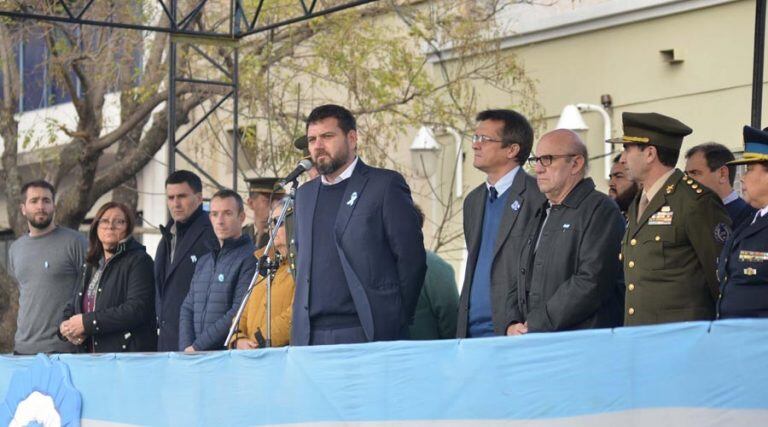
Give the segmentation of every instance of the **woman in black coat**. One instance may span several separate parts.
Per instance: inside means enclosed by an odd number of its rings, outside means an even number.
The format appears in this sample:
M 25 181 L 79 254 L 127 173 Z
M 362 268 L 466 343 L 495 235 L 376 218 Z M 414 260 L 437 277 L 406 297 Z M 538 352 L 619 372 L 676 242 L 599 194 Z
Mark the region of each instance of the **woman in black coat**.
M 72 302 L 65 308 L 64 319 L 59 330 L 61 337 L 81 347 L 81 351 L 93 353 L 154 351 L 156 347 L 154 300 L 155 294 L 153 268 L 153 262 L 143 246 L 133 239 L 134 217 L 130 209 L 122 203 L 108 202 L 99 209 L 91 225 L 89 233 L 89 245 L 81 286 L 77 289 Z

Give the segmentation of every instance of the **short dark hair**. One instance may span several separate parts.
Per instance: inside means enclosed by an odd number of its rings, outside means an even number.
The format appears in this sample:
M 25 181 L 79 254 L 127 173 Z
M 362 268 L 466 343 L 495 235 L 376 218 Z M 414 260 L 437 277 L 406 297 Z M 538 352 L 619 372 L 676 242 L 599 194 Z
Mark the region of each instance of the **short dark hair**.
M 86 255 L 86 262 L 94 267 L 98 266 L 100 260 L 103 256 L 104 248 L 98 236 L 99 223 L 101 219 L 108 210 L 115 208 L 120 209 L 126 218 L 126 236 L 131 236 L 134 230 L 135 224 L 135 217 L 131 208 L 125 204 L 118 202 L 111 201 L 102 205 L 98 210 L 91 223 L 88 235 L 89 246 Z
M 236 192 L 230 189 L 223 189 L 216 192 L 211 198 L 212 201 L 215 198 L 223 199 L 228 198 L 234 198 L 237 204 L 238 208 L 238 212 L 244 212 L 244 203 L 242 197 Z
M 202 182 L 199 176 L 192 172 L 187 170 L 178 170 L 171 173 L 167 178 L 165 183 L 166 188 L 169 184 L 179 184 L 186 183 L 192 188 L 195 193 L 202 193 Z
M 502 147 L 507 147 L 513 144 L 518 144 L 520 148 L 516 160 L 519 165 L 523 165 L 527 160 L 532 150 L 533 144 L 533 130 L 528 120 L 521 114 L 512 110 L 502 109 L 490 109 L 478 113 L 475 120 L 478 122 L 487 120 L 500 121 L 504 123 L 501 135 L 502 141 Z
M 729 165 L 725 164 L 736 159 L 733 154 L 728 148 L 721 144 L 714 142 L 709 142 L 692 147 L 686 152 L 685 157 L 688 159 L 697 153 L 701 152 L 704 156 L 710 172 L 714 172 L 724 166 L 728 167 L 730 185 L 733 186 L 735 180 L 736 170 L 736 165 Z
M 656 148 L 658 158 L 661 164 L 668 167 L 675 167 L 681 150 L 676 150 L 671 148 L 655 145 L 651 145 Z M 640 146 L 643 147 L 642 143 Z
M 314 108 L 306 120 L 306 130 L 310 124 L 318 122 L 328 118 L 336 118 L 338 125 L 346 135 L 348 133 L 352 130 L 356 130 L 356 120 L 350 111 L 341 106 L 333 104 L 327 104 Z
M 41 179 L 37 179 L 39 180 L 35 180 L 27 182 L 22 186 L 20 191 L 23 201 L 26 201 L 27 190 L 32 187 L 39 188 L 44 188 L 50 191 L 52 195 L 52 200 L 55 200 L 56 192 L 54 186 L 45 180 Z

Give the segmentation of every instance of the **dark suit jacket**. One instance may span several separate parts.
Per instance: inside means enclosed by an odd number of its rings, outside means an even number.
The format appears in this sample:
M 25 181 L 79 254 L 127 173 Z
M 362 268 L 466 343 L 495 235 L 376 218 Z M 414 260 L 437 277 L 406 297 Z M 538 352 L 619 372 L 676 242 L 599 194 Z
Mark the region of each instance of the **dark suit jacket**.
M 732 222 L 731 229 L 736 231 L 743 223 L 750 224 L 755 216 L 757 210 L 744 201 L 741 197 L 724 206 Z
M 181 305 L 188 293 L 197 260 L 214 248 L 219 246 L 207 213 L 200 206 L 190 219 L 192 221 L 177 244 L 173 263 L 169 263 L 170 243 L 171 236 L 169 231 L 172 221 L 165 227 L 161 227 L 162 238 L 158 247 L 155 258 L 155 276 L 156 294 L 155 301 L 157 321 L 157 328 L 159 333 L 157 345 L 159 351 L 178 351 L 179 337 L 179 320 Z
M 413 316 L 426 272 L 426 258 L 422 234 L 408 185 L 399 173 L 389 170 L 369 167 L 359 159 L 347 186 L 335 223 L 336 246 L 353 301 L 362 326 L 369 341 L 393 340 L 402 338 Z M 299 187 L 295 204 L 297 259 L 296 292 L 293 309 L 291 339 L 291 345 L 308 345 L 310 337 L 309 292 L 312 255 L 313 216 L 321 182 L 319 177 Z
M 720 295 L 717 306 L 717 318 L 768 317 L 768 254 L 768 215 L 759 218 L 751 225 L 754 215 L 749 220 L 745 220 L 741 227 L 735 230 L 726 243 L 719 258 L 718 271 L 718 278 L 720 282 Z
M 545 202 L 545 197 L 539 190 L 535 179 L 527 174 L 520 168 L 515 177 L 511 186 L 503 195 L 505 206 L 503 215 L 494 247 L 494 256 L 491 275 L 491 288 L 492 318 L 495 334 L 504 335 L 508 324 L 519 316 L 516 301 L 516 282 L 520 249 L 527 227 L 533 218 L 537 208 Z M 487 196 L 486 184 L 484 183 L 471 191 L 465 200 L 463 210 L 465 239 L 468 252 L 468 258 L 460 300 L 457 327 L 457 337 L 463 338 L 467 336 L 469 305 L 472 281 L 480 247 L 482 232 L 485 203 Z M 513 307 L 508 304 L 508 298 L 515 303 Z M 516 210 L 512 207 L 517 201 Z
M 553 206 L 542 229 L 538 249 L 535 249 L 538 225 L 529 228 L 530 233 L 520 257 L 518 304 L 530 332 L 542 332 L 611 327 L 618 326 L 621 322 L 623 303 L 622 265 L 618 258 L 622 236 L 625 230 L 623 218 L 616 204 L 604 194 L 596 191 L 592 179 L 586 178 L 576 185 L 561 204 Z M 541 205 L 536 218 L 542 218 L 547 205 Z M 524 283 L 526 292 L 522 292 Z

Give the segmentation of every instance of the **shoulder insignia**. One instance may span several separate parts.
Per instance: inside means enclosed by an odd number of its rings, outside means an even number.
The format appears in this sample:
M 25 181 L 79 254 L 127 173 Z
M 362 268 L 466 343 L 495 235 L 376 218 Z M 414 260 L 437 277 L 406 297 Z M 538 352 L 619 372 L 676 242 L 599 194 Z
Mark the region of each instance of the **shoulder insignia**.
M 731 233 L 730 227 L 724 223 L 718 223 L 715 227 L 713 233 L 716 241 L 724 245 Z
M 674 191 L 675 187 L 675 185 L 673 184 L 666 186 L 666 194 L 670 194 Z

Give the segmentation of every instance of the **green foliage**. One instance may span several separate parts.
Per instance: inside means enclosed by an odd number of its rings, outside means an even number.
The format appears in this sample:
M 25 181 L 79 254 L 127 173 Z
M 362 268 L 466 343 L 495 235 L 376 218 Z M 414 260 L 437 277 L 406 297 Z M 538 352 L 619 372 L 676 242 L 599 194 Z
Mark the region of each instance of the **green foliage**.
M 516 108 L 535 118 L 541 113 L 535 99 L 535 85 L 512 54 L 501 51 L 492 29 L 494 16 L 504 5 L 497 1 L 479 17 L 464 1 L 404 2 L 382 1 L 346 12 L 318 18 L 306 24 L 284 28 L 243 44 L 240 74 L 241 92 L 241 123 L 262 130 L 245 132 L 243 140 L 250 162 L 256 170 L 278 173 L 291 166 L 301 154 L 288 144 L 304 132 L 303 120 L 312 108 L 323 103 L 332 102 L 347 106 L 358 118 L 362 140 L 361 149 L 368 162 L 400 169 L 392 157 L 394 145 L 409 130 L 425 124 L 437 127 L 448 126 L 464 130 L 471 128 L 478 108 L 479 90 L 491 90 L 498 94 L 494 106 Z M 278 20 L 280 12 L 291 13 L 287 5 L 297 2 L 283 1 L 271 9 L 271 19 Z M 450 46 L 452 55 L 443 60 L 431 53 Z

